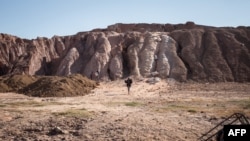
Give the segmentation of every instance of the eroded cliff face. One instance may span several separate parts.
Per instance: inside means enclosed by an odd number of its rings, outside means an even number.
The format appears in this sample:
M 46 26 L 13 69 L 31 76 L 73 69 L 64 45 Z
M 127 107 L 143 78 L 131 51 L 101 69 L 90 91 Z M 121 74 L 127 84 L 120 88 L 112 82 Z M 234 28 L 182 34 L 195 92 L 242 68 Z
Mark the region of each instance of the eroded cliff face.
M 179 81 L 193 80 L 198 81 L 220 82 L 229 81 L 235 81 L 239 82 L 250 81 L 250 27 L 226 28 L 219 28 L 196 25 L 191 22 L 185 24 L 173 25 L 167 24 L 163 25 L 159 24 L 117 24 L 110 26 L 106 29 L 98 29 L 88 32 L 82 32 L 72 36 L 55 36 L 51 39 L 45 38 L 39 38 L 31 40 L 21 39 L 21 38 L 5 34 L 0 34 L 0 75 L 11 74 L 48 75 L 67 75 L 77 73 L 83 74 L 90 78 L 93 72 L 99 71 L 100 79 L 105 80 L 109 79 L 114 80 L 132 75 L 137 76 L 149 77 L 153 75 L 157 75 L 162 78 L 173 78 Z

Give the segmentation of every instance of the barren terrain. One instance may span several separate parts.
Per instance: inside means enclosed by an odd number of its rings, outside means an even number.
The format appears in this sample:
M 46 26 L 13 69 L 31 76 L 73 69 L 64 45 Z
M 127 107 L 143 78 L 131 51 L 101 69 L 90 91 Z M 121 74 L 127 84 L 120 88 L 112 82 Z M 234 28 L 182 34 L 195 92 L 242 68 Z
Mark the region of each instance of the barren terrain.
M 29 97 L 21 94 L 9 93 L 0 93 L 0 140 L 33 140 L 37 141 L 52 140 L 58 141 L 65 140 L 79 141 L 86 140 L 92 141 L 131 140 L 139 140 L 184 141 L 192 141 L 196 140 L 204 133 L 228 116 L 236 112 L 243 113 L 250 118 L 250 83 L 227 83 L 201 84 L 189 82 L 187 83 L 179 83 L 172 80 L 164 81 L 154 84 L 149 84 L 142 80 L 138 80 L 133 83 L 130 94 L 128 94 L 125 84 L 122 80 L 109 82 L 103 82 L 89 95 L 77 97 L 61 97 L 41 98 Z

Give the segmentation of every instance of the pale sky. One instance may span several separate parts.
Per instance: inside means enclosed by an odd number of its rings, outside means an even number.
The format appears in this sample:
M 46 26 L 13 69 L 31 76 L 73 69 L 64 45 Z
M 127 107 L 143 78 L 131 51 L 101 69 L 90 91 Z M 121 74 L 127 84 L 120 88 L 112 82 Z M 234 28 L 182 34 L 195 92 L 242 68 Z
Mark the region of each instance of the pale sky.
M 44 0 L 0 0 L 0 33 L 5 33 L 21 37 L 22 38 L 32 39 L 38 37 L 46 37 L 50 38 L 55 35 L 63 36 L 76 34 L 77 32 L 88 31 L 97 28 L 105 28 L 109 25 L 117 23 L 159 23 L 163 24 L 168 23 L 174 24 L 185 23 L 188 21 L 192 21 L 197 24 L 221 27 L 228 26 L 236 27 L 239 26 L 250 26 L 250 0 L 122 0 Z

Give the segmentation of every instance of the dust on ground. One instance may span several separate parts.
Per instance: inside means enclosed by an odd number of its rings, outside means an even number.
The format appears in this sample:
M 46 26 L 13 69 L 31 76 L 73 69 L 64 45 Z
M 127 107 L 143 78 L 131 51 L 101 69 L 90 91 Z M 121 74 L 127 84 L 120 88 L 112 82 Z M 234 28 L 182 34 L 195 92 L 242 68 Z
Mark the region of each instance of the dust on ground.
M 79 141 L 86 140 L 90 141 L 133 140 L 141 140 L 150 141 L 154 140 L 179 141 L 192 141 L 196 140 L 204 133 L 213 127 L 228 116 L 236 112 L 243 113 L 250 118 L 250 83 L 218 83 L 212 84 L 184 83 L 180 83 L 173 81 L 164 81 L 154 84 L 148 84 L 143 80 L 134 82 L 131 89 L 131 93 L 128 95 L 124 81 L 119 80 L 111 82 L 103 82 L 88 95 L 75 97 L 59 97 L 41 98 L 29 97 L 24 95 L 11 93 L 0 93 L 0 140 L 56 140 L 54 141 L 69 140 Z

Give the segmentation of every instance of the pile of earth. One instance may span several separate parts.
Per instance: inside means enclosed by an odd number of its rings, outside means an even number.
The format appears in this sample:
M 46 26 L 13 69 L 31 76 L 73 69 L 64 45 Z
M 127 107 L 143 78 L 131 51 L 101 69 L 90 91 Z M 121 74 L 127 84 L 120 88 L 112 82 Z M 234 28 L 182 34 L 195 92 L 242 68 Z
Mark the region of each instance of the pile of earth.
M 4 76 L 0 77 L 0 92 L 12 92 L 21 93 L 29 96 L 42 97 L 56 97 L 75 96 L 80 96 L 85 95 L 91 92 L 92 89 L 96 88 L 97 84 L 97 82 L 90 80 L 86 77 L 82 75 L 78 74 L 73 74 L 75 75 L 63 76 L 40 76 L 22 75 L 18 75 Z

